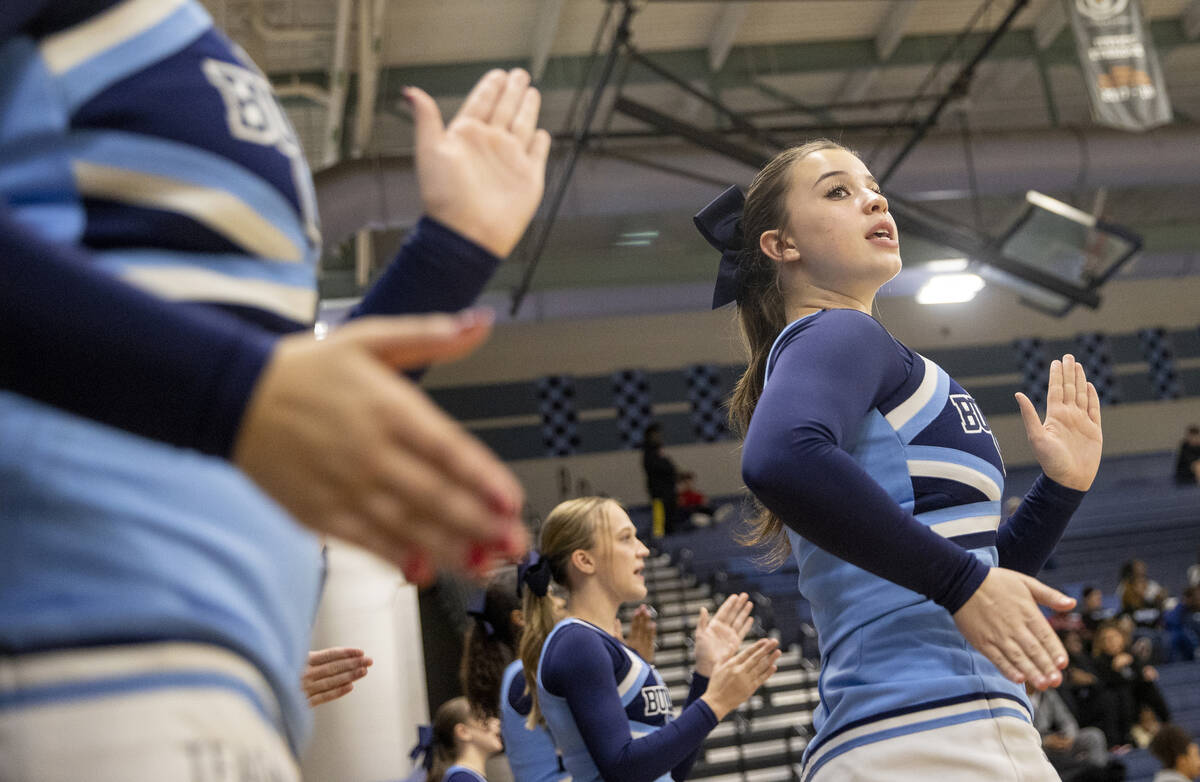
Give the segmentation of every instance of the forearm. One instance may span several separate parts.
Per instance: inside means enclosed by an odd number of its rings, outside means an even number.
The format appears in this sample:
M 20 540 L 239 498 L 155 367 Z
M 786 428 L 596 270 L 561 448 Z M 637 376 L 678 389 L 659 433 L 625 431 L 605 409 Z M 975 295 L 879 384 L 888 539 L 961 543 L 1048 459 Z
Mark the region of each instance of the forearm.
M 717 718 L 705 702 L 698 699 L 682 711 L 679 717 L 651 734 L 635 739 L 615 724 L 600 725 L 598 720 L 585 718 L 581 720 L 581 714 L 572 710 L 580 727 L 592 758 L 604 779 L 613 782 L 651 782 L 665 774 L 689 769 L 709 732 L 717 725 Z
M 153 439 L 223 457 L 230 455 L 246 404 L 273 348 L 274 336 L 208 308 L 164 301 L 138 290 L 92 267 L 86 253 L 78 248 L 45 241 L 0 209 L 0 329 L 10 337 L 0 340 L 0 387 L 85 417 Z
M 697 702 L 707 689 L 709 678 L 697 673 L 693 674 L 684 708 L 690 707 L 693 703 Z M 680 782 L 686 778 L 699 755 L 702 745 L 697 745 L 693 751 L 671 770 L 672 777 L 676 782 Z
M 847 453 L 815 432 L 809 435 L 785 431 L 762 440 L 748 438 L 743 457 L 743 478 L 762 503 L 794 531 L 828 552 L 871 573 L 927 597 L 953 613 L 973 594 L 985 577 L 989 567 L 967 551 L 926 528 L 904 509 Z
M 1071 517 L 1085 496 L 1085 492 L 1066 488 L 1043 474 L 1035 482 L 1017 510 L 998 530 L 997 543 L 1000 565 L 1035 577 L 1052 553 L 1066 528 Z
M 352 311 L 349 316 L 417 314 L 437 312 L 456 312 L 472 305 L 479 296 L 501 262 L 500 258 L 429 217 L 423 217 L 383 274 Z

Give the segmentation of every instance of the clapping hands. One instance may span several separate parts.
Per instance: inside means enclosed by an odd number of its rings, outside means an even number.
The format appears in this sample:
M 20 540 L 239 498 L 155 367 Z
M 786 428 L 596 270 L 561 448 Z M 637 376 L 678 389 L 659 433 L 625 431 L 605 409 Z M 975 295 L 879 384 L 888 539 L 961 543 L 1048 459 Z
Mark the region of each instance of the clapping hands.
M 699 612 L 694 640 L 695 652 L 695 672 L 709 678 L 716 666 L 738 652 L 740 646 L 753 624 L 751 614 L 753 607 L 746 592 L 728 596 L 715 614 L 710 617 L 706 608 L 702 607 Z

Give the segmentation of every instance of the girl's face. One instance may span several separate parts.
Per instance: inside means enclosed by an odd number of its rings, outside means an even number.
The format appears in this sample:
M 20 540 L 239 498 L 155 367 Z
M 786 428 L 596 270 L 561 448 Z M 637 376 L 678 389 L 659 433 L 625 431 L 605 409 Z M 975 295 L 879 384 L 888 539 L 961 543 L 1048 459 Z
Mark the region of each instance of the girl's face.
M 460 742 L 472 745 L 488 756 L 496 754 L 504 750 L 500 730 L 500 720 L 495 717 L 483 718 L 471 715 L 465 722 L 460 724 Z
M 812 153 L 792 164 L 786 206 L 786 224 L 780 233 L 784 248 L 779 259 L 784 262 L 799 261 L 800 282 L 857 298 L 867 289 L 872 297 L 875 291 L 899 272 L 901 267 L 898 234 L 894 220 L 888 211 L 888 203 L 870 172 L 856 156 L 844 150 L 827 149 Z M 767 232 L 762 238 L 764 252 L 773 257 L 768 238 L 773 232 Z
M 597 543 L 594 549 L 599 562 L 597 573 L 608 590 L 622 602 L 642 600 L 647 594 L 644 578 L 644 560 L 650 553 L 647 547 L 637 538 L 635 526 L 626 513 L 615 504 L 609 504 L 604 509 L 607 518 L 598 525 L 596 533 Z

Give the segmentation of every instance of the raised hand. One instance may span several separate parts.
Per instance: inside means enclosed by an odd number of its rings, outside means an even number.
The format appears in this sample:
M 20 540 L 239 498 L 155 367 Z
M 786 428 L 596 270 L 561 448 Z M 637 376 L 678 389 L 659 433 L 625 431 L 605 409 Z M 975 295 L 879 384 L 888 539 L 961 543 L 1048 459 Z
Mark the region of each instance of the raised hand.
M 745 592 L 728 596 L 711 619 L 706 608 L 702 607 L 699 612 L 694 640 L 696 674 L 709 677 L 716 666 L 736 653 L 753 623 L 751 616 L 753 605 Z
M 1050 365 L 1045 422 L 1040 421 L 1033 403 L 1021 392 L 1016 397 L 1028 438 L 1037 459 L 1047 477 L 1068 488 L 1082 490 L 1090 488 L 1099 466 L 1103 441 L 1102 437 L 1100 405 L 1096 389 L 1086 378 L 1084 369 L 1068 354 Z
M 452 121 L 444 127 L 438 106 L 428 94 L 412 86 L 403 92 L 413 108 L 415 126 L 416 166 L 422 201 L 427 214 L 500 257 L 507 256 L 519 240 L 538 207 L 544 191 L 545 170 L 551 139 L 547 131 L 536 127 L 541 98 L 537 89 L 530 87 L 530 75 L 521 69 L 489 71 L 475 86 Z
M 714 668 L 706 691 L 701 697 L 713 711 L 719 721 L 753 695 L 755 691 L 777 671 L 777 662 L 781 654 L 776 639 L 760 639 L 737 654 L 724 660 Z
M 631 628 L 629 638 L 624 642 L 642 657 L 646 662 L 653 663 L 655 655 L 655 644 L 657 636 L 657 625 L 652 615 L 649 606 L 643 604 L 638 606 L 631 620 Z
M 311 708 L 337 699 L 351 692 L 354 687 L 353 682 L 365 677 L 373 661 L 360 649 L 345 647 L 336 647 L 317 651 L 309 651 L 306 668 L 301 678 L 301 683 Z
M 1075 606 L 1075 600 L 1027 575 L 1008 569 L 993 567 L 974 595 L 952 616 L 958 628 L 967 640 L 996 666 L 1005 677 L 1016 683 L 1028 682 L 1040 690 L 1056 687 L 1063 681 L 1060 672 L 1068 663 L 1068 657 L 1065 649 L 1039 609 L 1039 604 L 1064 612 Z
M 433 579 L 435 565 L 480 575 L 495 554 L 520 554 L 529 540 L 519 516 L 524 497 L 518 481 L 498 458 L 429 400 L 427 396 L 395 370 L 463 356 L 483 342 L 490 330 L 491 319 L 475 311 L 462 314 L 360 319 L 334 331 L 322 342 L 304 334 L 281 338 L 247 406 L 234 449 L 234 462 L 303 524 L 364 547 L 402 568 L 408 580 L 423 584 Z

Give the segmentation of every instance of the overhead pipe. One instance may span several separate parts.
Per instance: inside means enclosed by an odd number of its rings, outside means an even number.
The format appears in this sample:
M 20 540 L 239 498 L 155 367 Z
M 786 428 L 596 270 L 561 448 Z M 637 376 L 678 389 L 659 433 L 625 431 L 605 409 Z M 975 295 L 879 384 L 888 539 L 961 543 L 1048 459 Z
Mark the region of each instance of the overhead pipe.
M 278 44 L 307 43 L 321 41 L 329 38 L 335 33 L 334 29 L 326 28 L 283 28 L 271 25 L 266 21 L 263 0 L 254 0 L 250 20 L 251 28 L 256 36 L 266 43 Z
M 348 78 L 347 64 L 351 21 L 352 0 L 338 0 L 336 23 L 330 79 L 329 101 L 321 154 L 322 167 L 327 167 L 337 162 L 341 156 L 341 152 Z
M 1140 135 L 1099 128 L 980 133 L 972 135 L 972 154 L 980 196 L 1021 194 L 1031 189 L 1049 193 L 1073 192 L 1099 187 L 1118 189 L 1152 185 L 1164 186 L 1192 184 L 1200 180 L 1200 126 L 1172 124 Z M 703 182 L 600 154 L 583 152 L 560 213 L 563 218 L 696 210 L 715 195 L 712 180 L 747 186 L 756 171 L 750 160 L 743 164 L 690 145 L 615 146 L 612 150 L 654 159 L 664 168 L 701 173 Z M 334 243 L 366 226 L 410 226 L 421 213 L 411 157 L 386 157 L 370 161 L 346 161 L 316 174 L 317 192 L 325 237 Z M 887 189 L 913 202 L 968 198 L 970 191 L 969 172 L 959 132 L 930 136 L 910 154 L 909 163 L 896 172 Z

